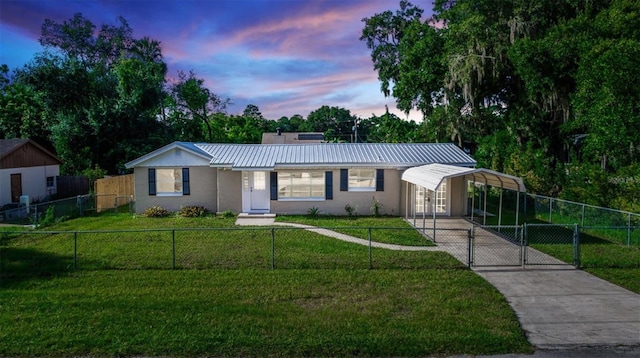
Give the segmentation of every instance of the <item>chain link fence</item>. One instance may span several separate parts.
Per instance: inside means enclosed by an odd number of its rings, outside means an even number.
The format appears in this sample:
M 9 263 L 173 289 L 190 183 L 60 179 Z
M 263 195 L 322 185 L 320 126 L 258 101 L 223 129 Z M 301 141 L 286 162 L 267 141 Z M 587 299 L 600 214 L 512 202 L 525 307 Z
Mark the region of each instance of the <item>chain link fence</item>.
M 584 204 L 561 199 L 531 194 L 527 194 L 527 202 L 523 207 L 526 213 L 534 215 L 536 219 L 553 224 L 578 224 L 584 230 L 597 235 L 601 238 L 610 240 L 630 246 L 640 246 L 640 214 Z
M 384 242 L 386 236 L 399 230 L 416 230 L 412 228 L 338 228 L 332 229 L 350 237 L 351 242 L 329 237 L 315 231 L 301 228 L 275 227 L 255 228 L 168 229 L 146 230 L 93 231 L 0 231 L 0 276 L 7 277 L 26 275 L 48 275 L 58 272 L 74 270 L 102 270 L 121 269 L 125 270 L 164 269 L 379 269 L 462 268 L 463 264 L 443 252 L 429 252 L 430 244 L 425 237 L 424 246 L 405 246 L 401 251 L 382 247 L 378 240 Z
M 57 221 L 96 214 L 98 211 L 103 212 L 124 212 L 135 213 L 135 203 L 132 197 L 121 197 L 114 195 L 98 195 L 88 194 L 69 198 L 39 203 L 22 204 L 0 211 L 0 223 L 23 225 L 32 225 L 36 227 L 43 223 L 43 221 Z M 101 201 L 113 204 L 98 208 L 97 203 L 99 199 L 106 199 Z
M 499 266 L 550 265 L 572 264 L 577 267 L 637 268 L 640 263 L 640 248 L 623 245 L 599 238 L 589 233 L 583 233 L 578 225 L 552 224 L 527 224 L 519 226 L 475 226 L 471 229 L 439 228 L 418 228 L 425 241 L 416 240 L 402 244 L 398 238 L 404 236 L 403 229 L 415 232 L 416 228 L 309 228 L 286 227 L 157 229 L 105 231 L 51 231 L 12 229 L 0 231 L 0 278 L 28 276 L 45 276 L 74 270 L 223 269 L 415 269 Z M 328 230 L 341 237 L 327 236 Z

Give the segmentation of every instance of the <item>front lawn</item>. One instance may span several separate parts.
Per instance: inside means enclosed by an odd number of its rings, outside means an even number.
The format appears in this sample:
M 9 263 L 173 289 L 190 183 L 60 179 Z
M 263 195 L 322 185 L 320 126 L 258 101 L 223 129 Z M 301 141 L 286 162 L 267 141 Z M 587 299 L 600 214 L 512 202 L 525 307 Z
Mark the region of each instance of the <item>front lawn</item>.
M 51 231 L 18 237 L 12 234 L 3 235 L 0 278 L 0 356 L 414 356 L 468 354 L 530 353 L 532 349 L 507 301 L 495 288 L 447 254 L 440 252 L 396 252 L 343 242 L 300 229 L 276 228 L 275 241 L 270 228 L 232 228 L 234 220 L 212 217 L 188 219 L 182 218 L 149 219 L 121 214 L 70 220 L 47 228 Z M 176 269 L 172 270 L 171 245 L 176 242 Z M 271 252 L 275 252 L 275 269 L 272 269 Z M 368 269 L 372 256 L 374 269 Z M 189 227 L 208 228 L 190 231 Z
M 440 270 L 309 270 L 273 270 L 83 271 L 46 278 L 41 277 L 11 282 L 0 291 L 0 322 L 4 322 L 0 331 L 0 356 L 312 356 L 414 356 L 464 354 L 494 354 L 532 351 L 517 320 L 504 298 L 489 284 L 471 271 L 462 269 Z

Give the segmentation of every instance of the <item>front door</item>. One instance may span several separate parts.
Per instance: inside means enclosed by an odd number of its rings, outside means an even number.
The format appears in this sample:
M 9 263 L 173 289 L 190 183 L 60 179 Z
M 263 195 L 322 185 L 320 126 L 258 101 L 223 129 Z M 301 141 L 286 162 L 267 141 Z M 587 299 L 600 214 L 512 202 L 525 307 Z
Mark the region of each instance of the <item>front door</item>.
M 11 174 L 10 178 L 11 182 L 11 201 L 15 203 L 20 201 L 20 196 L 22 196 L 22 185 L 21 174 Z
M 270 208 L 270 201 L 268 181 L 268 173 L 265 171 L 245 171 L 242 173 L 243 179 L 243 212 L 269 212 Z
M 432 212 L 432 205 L 431 201 L 432 199 L 433 193 L 420 186 L 416 186 L 415 193 L 416 198 L 415 199 L 415 211 L 416 215 L 430 215 Z

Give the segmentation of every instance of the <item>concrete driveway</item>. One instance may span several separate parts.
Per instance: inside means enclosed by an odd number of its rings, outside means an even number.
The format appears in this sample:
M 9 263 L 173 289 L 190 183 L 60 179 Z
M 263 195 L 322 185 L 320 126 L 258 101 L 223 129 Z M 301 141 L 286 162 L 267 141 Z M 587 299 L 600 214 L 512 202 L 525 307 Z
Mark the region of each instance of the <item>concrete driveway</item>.
M 493 285 L 504 295 L 515 312 L 532 345 L 542 349 L 552 349 L 582 347 L 627 346 L 640 346 L 640 295 L 625 289 L 570 266 L 561 268 L 555 266 L 550 268 L 539 267 L 531 269 L 502 269 L 482 268 L 475 271 Z

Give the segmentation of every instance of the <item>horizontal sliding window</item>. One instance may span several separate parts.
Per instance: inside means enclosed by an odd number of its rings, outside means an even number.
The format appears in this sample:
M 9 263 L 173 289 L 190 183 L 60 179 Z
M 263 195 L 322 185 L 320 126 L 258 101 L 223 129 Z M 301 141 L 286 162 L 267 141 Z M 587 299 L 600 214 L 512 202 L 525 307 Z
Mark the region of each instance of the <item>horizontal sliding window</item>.
M 278 194 L 278 199 L 325 199 L 325 173 L 321 171 L 299 172 L 277 172 Z
M 348 174 L 348 187 L 349 191 L 376 191 L 376 169 L 360 168 L 362 169 L 349 169 Z

